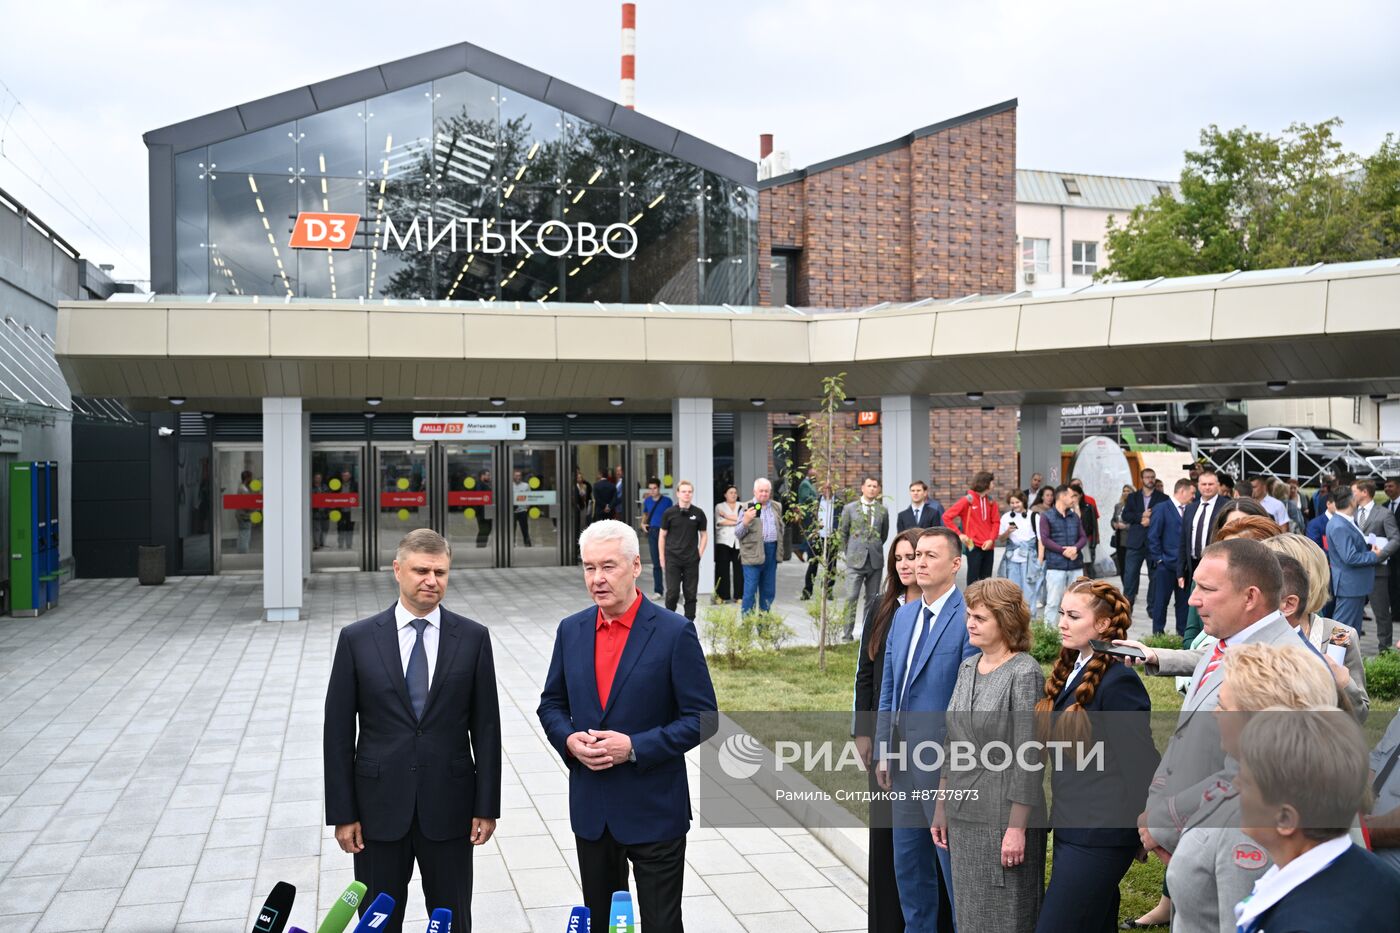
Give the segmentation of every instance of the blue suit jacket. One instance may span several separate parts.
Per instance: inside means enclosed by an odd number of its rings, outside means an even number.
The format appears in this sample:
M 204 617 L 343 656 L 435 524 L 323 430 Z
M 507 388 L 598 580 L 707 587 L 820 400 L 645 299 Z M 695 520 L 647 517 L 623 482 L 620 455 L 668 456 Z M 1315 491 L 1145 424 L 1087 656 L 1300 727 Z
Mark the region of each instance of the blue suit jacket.
M 1250 932 L 1312 933 L 1326 931 L 1379 930 L 1400 915 L 1400 876 L 1371 852 L 1354 845 L 1319 873 L 1301 883 L 1260 916 L 1250 928 Z
M 909 684 L 904 709 L 916 713 L 946 713 L 962 660 L 979 652 L 969 641 L 966 626 L 966 608 L 961 592 L 954 587 L 933 624 L 920 656 L 914 659 L 909 671 Z M 923 605 L 922 600 L 902 606 L 896 613 L 887 639 L 877 727 L 879 745 L 883 748 L 890 744 L 894 713 L 899 707 L 900 694 L 904 687 L 906 663 L 916 640 Z M 940 725 L 933 722 L 934 717 L 922 717 L 904 729 L 907 741 L 916 742 L 926 739 L 941 740 L 942 734 L 924 734 Z
M 599 701 L 595 665 L 596 606 L 564 619 L 558 627 L 553 654 L 537 713 L 547 737 L 569 768 L 571 826 L 576 835 L 588 840 L 599 839 L 606 828 L 618 842 L 627 845 L 667 841 L 686 835 L 690 824 L 690 804 L 684 755 L 717 732 L 717 700 L 694 625 L 680 615 L 643 599 L 620 659 L 605 709 Z M 595 773 L 578 762 L 565 750 L 568 735 L 590 729 L 619 731 L 630 736 L 636 759 Z
M 1175 504 L 1169 500 L 1159 507 L 1154 506 L 1146 536 L 1146 545 L 1150 558 L 1154 561 L 1165 561 L 1170 566 L 1175 567 L 1179 566 L 1179 553 L 1183 516 L 1178 514 Z
M 1377 556 L 1366 543 L 1363 535 L 1352 522 L 1341 515 L 1334 515 L 1327 524 L 1328 557 L 1331 570 L 1333 594 L 1340 597 L 1368 596 L 1373 589 Z
M 1126 546 L 1130 549 L 1139 550 L 1146 547 L 1146 537 L 1150 532 L 1150 525 L 1145 529 L 1140 523 L 1144 512 L 1142 495 L 1140 487 L 1132 493 L 1125 502 L 1120 519 L 1126 526 Z M 1149 499 L 1154 519 L 1160 509 L 1157 507 L 1168 505 L 1170 500 L 1166 493 L 1154 491 Z

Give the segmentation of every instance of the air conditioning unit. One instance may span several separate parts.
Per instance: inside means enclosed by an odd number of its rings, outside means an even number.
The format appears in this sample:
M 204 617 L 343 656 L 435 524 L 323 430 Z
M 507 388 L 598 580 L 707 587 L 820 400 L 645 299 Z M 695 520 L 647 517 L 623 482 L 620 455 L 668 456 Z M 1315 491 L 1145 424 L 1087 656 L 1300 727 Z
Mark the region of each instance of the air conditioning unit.
M 1028 271 L 1024 273 L 1025 283 L 1029 285 L 1036 283 L 1036 273 L 1033 271 Z

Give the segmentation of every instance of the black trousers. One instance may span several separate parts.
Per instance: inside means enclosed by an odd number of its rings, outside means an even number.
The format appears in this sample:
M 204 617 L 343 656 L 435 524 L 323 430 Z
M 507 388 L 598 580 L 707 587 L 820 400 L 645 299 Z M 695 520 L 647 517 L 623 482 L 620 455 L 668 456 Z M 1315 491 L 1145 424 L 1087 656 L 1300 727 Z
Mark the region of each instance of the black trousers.
M 681 598 L 682 586 L 684 591 L 684 614 L 687 619 L 695 620 L 696 612 L 700 561 L 699 555 L 683 559 L 673 554 L 666 554 L 665 579 L 665 605 L 668 610 L 674 611 Z
M 591 926 L 605 931 L 609 925 L 609 914 L 613 892 L 628 890 L 628 864 L 630 860 L 636 883 L 640 927 L 650 933 L 683 933 L 682 904 L 685 836 L 663 842 L 627 845 L 618 843 L 606 829 L 600 839 L 591 841 L 576 836 L 582 893 L 591 916 Z
M 716 573 L 716 595 L 723 600 L 741 600 L 743 593 L 743 575 L 738 548 L 716 543 L 715 547 Z
M 967 570 L 967 585 L 993 576 L 994 568 L 994 550 L 984 550 L 980 548 L 974 548 L 966 551 L 965 559 Z
M 478 532 L 476 540 L 476 547 L 483 548 L 487 546 L 493 523 L 492 520 L 484 517 L 479 517 L 477 521 L 478 527 Z
M 423 893 L 428 912 L 443 906 L 452 911 L 452 928 L 455 933 L 467 933 L 471 930 L 472 866 L 473 847 L 467 835 L 444 841 L 429 840 L 423 835 L 415 813 L 408 835 L 398 840 L 386 842 L 364 839 L 364 850 L 353 855 L 355 879 L 366 886 L 366 894 L 358 907 L 361 915 L 379 893 L 388 893 L 395 901 L 394 913 L 375 933 L 400 933 L 404 919 L 408 887 L 415 859 L 421 872 Z
M 1118 929 L 1121 880 L 1131 865 L 1137 847 L 1079 845 L 1061 842 L 1057 837 L 1053 845 L 1053 866 L 1036 928 L 1036 933 L 1109 933 Z
M 515 524 L 520 531 L 523 539 L 523 545 L 526 547 L 532 547 L 529 531 L 529 517 L 528 512 L 522 511 L 515 511 L 514 516 Z

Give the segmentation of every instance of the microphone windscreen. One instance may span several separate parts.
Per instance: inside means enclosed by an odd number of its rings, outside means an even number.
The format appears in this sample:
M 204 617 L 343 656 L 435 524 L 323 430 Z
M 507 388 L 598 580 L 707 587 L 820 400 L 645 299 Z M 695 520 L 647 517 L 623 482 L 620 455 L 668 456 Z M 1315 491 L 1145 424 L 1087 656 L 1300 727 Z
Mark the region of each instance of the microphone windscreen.
M 613 893 L 609 921 L 609 933 L 635 933 L 635 925 L 632 899 L 629 891 L 624 890 Z
M 254 933 L 283 933 L 291 909 L 295 898 L 296 888 L 288 882 L 279 881 L 268 895 L 253 926 Z
M 353 917 L 367 890 L 364 884 L 354 880 L 346 887 L 318 928 L 317 933 L 342 933 Z
M 437 908 L 432 911 L 427 929 L 427 933 L 451 933 L 452 911 L 446 908 Z
M 575 906 L 571 910 L 566 928 L 566 933 L 590 933 L 590 909 L 585 906 Z
M 358 924 L 355 929 L 355 933 L 368 933 L 382 929 L 391 916 L 395 908 L 395 901 L 389 894 L 381 892 L 373 901 L 362 915 Z

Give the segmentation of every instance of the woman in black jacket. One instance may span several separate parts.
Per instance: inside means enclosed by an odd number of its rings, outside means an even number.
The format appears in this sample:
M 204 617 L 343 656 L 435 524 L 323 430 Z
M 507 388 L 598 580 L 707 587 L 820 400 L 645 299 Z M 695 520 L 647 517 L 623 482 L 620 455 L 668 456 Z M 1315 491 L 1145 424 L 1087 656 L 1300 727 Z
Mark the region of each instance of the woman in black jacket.
M 886 561 L 886 580 L 879 600 L 866 615 L 861 638 L 855 684 L 853 737 L 867 772 L 869 789 L 875 796 L 870 805 L 868 884 L 868 927 L 871 933 L 901 933 L 905 928 L 894 868 L 891 802 L 878 796 L 882 792 L 876 783 L 871 763 L 888 634 L 896 611 L 908 601 L 923 599 L 914 574 L 914 558 L 917 540 L 925 529 L 911 528 L 897 535 L 892 542 Z

